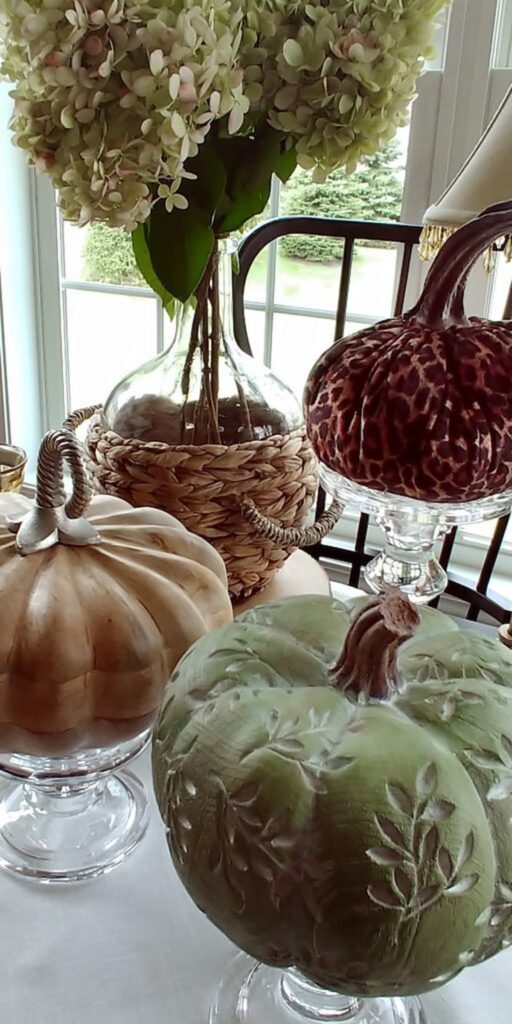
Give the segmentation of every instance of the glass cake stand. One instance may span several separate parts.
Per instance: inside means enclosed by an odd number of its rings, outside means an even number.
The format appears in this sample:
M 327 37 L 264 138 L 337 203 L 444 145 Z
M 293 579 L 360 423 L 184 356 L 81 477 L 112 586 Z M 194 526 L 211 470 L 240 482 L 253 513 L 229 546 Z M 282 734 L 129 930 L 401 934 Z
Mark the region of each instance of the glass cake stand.
M 377 491 L 355 484 L 322 464 L 319 468 L 320 479 L 325 490 L 348 507 L 373 516 L 385 535 L 384 549 L 364 568 L 364 577 L 371 591 L 378 592 L 385 586 L 398 586 L 417 604 L 427 603 L 444 592 L 448 578 L 435 553 L 435 545 L 452 527 L 493 519 L 508 513 L 512 506 L 512 491 L 465 503 L 424 502 L 385 492 Z
M 294 968 L 285 970 L 269 967 L 254 960 L 244 953 L 239 953 L 232 961 L 221 983 L 210 1009 L 209 1024 L 310 1024 L 317 1021 L 326 1024 L 428 1024 L 418 997 L 360 998 L 327 991 L 315 985 Z
M 139 754 L 149 742 L 151 729 L 147 728 L 136 737 L 107 747 L 100 747 L 62 756 L 38 756 L 0 752 L 0 867 L 16 875 L 42 883 L 74 883 L 90 880 L 116 868 L 135 850 L 145 834 L 148 823 L 147 794 L 142 782 L 125 765 Z

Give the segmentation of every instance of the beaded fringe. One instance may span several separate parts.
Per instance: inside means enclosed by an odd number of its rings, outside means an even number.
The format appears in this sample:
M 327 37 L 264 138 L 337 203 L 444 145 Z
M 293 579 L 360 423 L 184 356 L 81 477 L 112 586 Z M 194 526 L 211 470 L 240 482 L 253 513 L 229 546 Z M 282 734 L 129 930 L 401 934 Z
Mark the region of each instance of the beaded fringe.
M 425 225 L 421 233 L 418 252 L 421 260 L 428 261 L 432 260 L 439 252 L 448 239 L 456 232 L 457 228 L 438 225 Z M 485 272 L 491 273 L 495 267 L 498 252 L 503 252 L 506 262 L 512 262 L 512 236 L 507 236 L 496 242 L 486 250 L 483 256 Z

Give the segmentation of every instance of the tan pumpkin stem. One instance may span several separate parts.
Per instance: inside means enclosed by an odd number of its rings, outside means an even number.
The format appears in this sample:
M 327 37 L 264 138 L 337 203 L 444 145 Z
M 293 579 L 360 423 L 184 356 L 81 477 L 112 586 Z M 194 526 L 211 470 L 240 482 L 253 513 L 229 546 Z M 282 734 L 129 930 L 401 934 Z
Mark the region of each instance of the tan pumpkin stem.
M 397 655 L 399 647 L 412 636 L 420 622 L 418 611 L 401 591 L 389 587 L 385 592 L 368 601 L 356 616 L 347 634 L 342 652 L 330 672 L 331 683 L 338 689 L 375 699 L 385 700 L 397 689 L 399 682 Z
M 335 525 L 343 513 L 344 505 L 334 500 L 330 506 L 312 526 L 304 528 L 298 528 L 294 527 L 286 528 L 272 521 L 258 509 L 253 500 L 244 496 L 240 501 L 241 512 L 254 528 L 256 533 L 263 538 L 279 544 L 283 547 L 308 547 L 320 542 Z
M 70 430 L 61 429 L 47 433 L 41 443 L 38 460 L 35 502 L 37 507 L 45 509 L 53 509 L 65 503 L 65 512 L 69 519 L 77 519 L 81 517 L 90 501 L 93 489 L 82 455 L 79 442 Z M 63 475 L 63 461 L 68 463 L 71 471 L 73 486 L 72 493 L 66 502 Z

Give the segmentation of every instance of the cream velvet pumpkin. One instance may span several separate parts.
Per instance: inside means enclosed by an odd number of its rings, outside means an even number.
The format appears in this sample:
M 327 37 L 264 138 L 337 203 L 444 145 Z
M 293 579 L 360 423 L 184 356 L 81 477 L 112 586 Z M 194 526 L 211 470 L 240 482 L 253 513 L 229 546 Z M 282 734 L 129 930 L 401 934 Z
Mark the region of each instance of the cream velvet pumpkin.
M 123 741 L 139 734 L 154 718 L 164 685 L 177 662 L 196 639 L 233 618 L 222 557 L 204 540 L 188 532 L 176 519 L 159 509 L 132 508 L 126 502 L 110 496 L 94 496 L 86 511 L 91 534 L 86 541 L 66 537 L 64 528 L 52 540 L 38 538 L 34 551 L 23 557 L 9 517 L 34 510 L 30 501 L 16 494 L 0 497 L 0 743 L 3 751 L 51 755 Z M 66 520 L 72 532 L 80 522 L 88 533 L 87 521 L 75 516 Z M 55 508 L 36 509 L 36 518 L 55 517 Z M 54 506 L 61 498 L 58 475 L 54 481 Z

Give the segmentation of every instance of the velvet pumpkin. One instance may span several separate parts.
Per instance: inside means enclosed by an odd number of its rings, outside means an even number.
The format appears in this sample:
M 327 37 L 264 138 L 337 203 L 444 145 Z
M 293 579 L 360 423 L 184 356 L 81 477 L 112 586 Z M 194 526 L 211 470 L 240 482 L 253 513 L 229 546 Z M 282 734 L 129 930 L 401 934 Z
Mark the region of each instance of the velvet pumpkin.
M 495 640 L 458 628 L 452 620 L 429 607 L 418 612 L 401 594 L 343 603 L 324 596 L 290 598 L 253 609 L 196 643 L 177 666 L 165 695 L 153 738 L 153 773 L 156 794 L 176 871 L 197 905 L 238 946 L 266 964 L 297 967 L 319 985 L 350 994 L 406 995 L 433 989 L 469 965 L 493 955 L 512 939 L 512 655 Z
M 174 517 L 151 507 L 133 509 L 125 501 L 109 496 L 94 496 L 86 510 L 88 519 L 75 514 L 84 508 L 71 508 L 72 517 L 65 516 L 61 487 L 59 446 L 74 454 L 75 469 L 82 473 L 76 440 L 62 432 L 48 435 L 43 444 L 38 473 L 46 479 L 46 508 L 39 487 L 35 505 L 18 494 L 0 496 L 0 743 L 4 752 L 56 755 L 123 741 L 141 733 L 153 720 L 166 680 L 187 648 L 204 633 L 233 619 L 222 557 L 205 541 L 187 531 Z M 17 538 L 13 533 L 12 517 L 23 520 Z
M 486 249 L 497 237 L 512 231 L 512 202 L 491 209 L 453 235 L 443 247 L 432 266 L 418 304 L 404 316 L 391 318 L 337 342 L 317 362 L 310 373 L 305 392 L 305 408 L 309 435 L 319 461 L 351 482 L 377 490 L 427 501 L 453 502 L 472 501 L 512 489 L 512 324 L 465 317 L 464 290 L 468 274 L 482 250 Z

